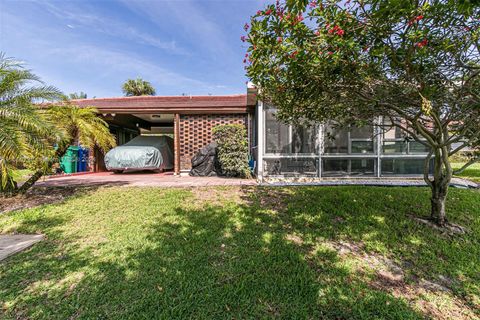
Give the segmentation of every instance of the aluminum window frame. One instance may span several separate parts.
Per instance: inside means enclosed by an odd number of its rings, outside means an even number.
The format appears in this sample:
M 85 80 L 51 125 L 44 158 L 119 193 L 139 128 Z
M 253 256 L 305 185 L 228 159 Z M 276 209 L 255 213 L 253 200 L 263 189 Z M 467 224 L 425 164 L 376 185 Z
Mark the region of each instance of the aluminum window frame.
M 316 159 L 317 169 L 317 178 L 323 178 L 323 159 L 330 159 L 348 160 L 357 159 L 374 159 L 374 174 L 362 176 L 356 175 L 348 175 L 338 176 L 338 178 L 343 178 L 374 177 L 378 178 L 387 177 L 419 177 L 423 174 L 386 174 L 382 173 L 382 160 L 387 159 L 426 159 L 428 152 L 410 153 L 410 141 L 407 141 L 407 153 L 384 153 L 384 142 L 405 142 L 404 138 L 388 139 L 384 139 L 384 131 L 380 128 L 383 121 L 382 117 L 375 118 L 372 128 L 372 139 L 360 138 L 351 138 L 351 130 L 349 129 L 347 133 L 348 144 L 347 145 L 348 153 L 325 153 L 325 129 L 328 124 L 324 123 L 318 123 L 314 124 L 318 131 L 317 133 L 315 153 L 296 153 L 292 152 L 282 153 L 266 153 L 266 135 L 267 131 L 266 120 L 266 110 L 277 109 L 270 105 L 267 108 L 263 102 L 259 102 L 257 106 L 258 112 L 258 164 L 258 168 L 257 172 L 261 182 L 265 177 L 276 178 L 287 177 L 283 174 L 277 175 L 265 175 L 264 172 L 265 165 L 264 160 L 288 158 L 297 159 Z M 352 141 L 357 141 L 372 142 L 374 151 L 366 153 L 352 153 Z M 288 124 L 288 143 L 291 151 L 293 141 L 293 125 Z M 351 172 L 351 163 L 349 160 L 349 166 L 348 171 Z M 311 177 L 311 175 L 305 175 L 305 177 Z M 298 176 L 303 176 L 299 173 Z M 291 178 L 291 175 L 286 176 Z
M 347 153 L 322 153 L 327 156 L 334 155 L 338 156 L 343 155 L 348 155 L 346 156 L 355 155 L 376 155 L 377 151 L 376 144 L 377 142 L 375 136 L 376 138 L 376 128 L 374 124 L 372 127 L 372 138 L 352 138 L 352 133 L 351 131 L 352 127 L 349 127 L 347 133 Z M 372 152 L 362 153 L 353 153 L 352 150 L 352 142 L 372 142 Z M 329 125 L 327 124 L 321 124 L 324 128 Z M 322 139 L 325 140 L 325 137 L 322 136 Z
M 291 152 L 293 143 L 293 124 L 284 124 L 288 126 L 288 138 L 289 152 L 283 153 L 277 153 L 267 152 L 267 147 L 265 142 L 267 141 L 267 136 L 266 113 L 267 111 L 273 107 L 269 106 L 267 109 L 263 104 L 263 131 L 258 131 L 263 133 L 264 140 L 262 152 L 265 159 L 266 158 L 291 157 L 293 158 L 298 157 L 310 157 L 308 156 L 316 157 L 318 154 L 318 152 L 308 153 L 299 153 Z M 313 124 L 312 127 L 314 128 L 320 126 L 320 124 Z M 317 142 L 319 138 L 317 133 Z M 319 147 L 318 143 L 316 146 Z

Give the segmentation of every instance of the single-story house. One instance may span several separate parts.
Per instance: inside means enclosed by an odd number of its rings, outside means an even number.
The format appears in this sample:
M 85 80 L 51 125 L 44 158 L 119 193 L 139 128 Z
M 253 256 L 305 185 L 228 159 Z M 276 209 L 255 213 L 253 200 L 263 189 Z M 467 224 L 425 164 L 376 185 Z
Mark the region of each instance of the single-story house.
M 406 133 L 394 127 L 390 130 L 380 133 L 379 128 L 370 126 L 361 128 L 339 128 L 327 124 L 299 127 L 282 123 L 275 118 L 275 108 L 257 100 L 255 88 L 249 88 L 245 94 L 218 96 L 150 96 L 82 99 L 73 101 L 80 106 L 93 106 L 97 108 L 101 117 L 109 124 L 111 132 L 115 134 L 120 145 L 140 134 L 168 134 L 174 137 L 174 174 L 187 173 L 191 168 L 191 159 L 198 150 L 212 141 L 212 128 L 217 125 L 226 124 L 242 124 L 246 127 L 251 155 L 255 162 L 255 173 L 260 180 L 271 178 L 298 177 L 312 178 L 343 177 L 420 176 L 423 171 L 423 163 L 428 151 L 425 146 L 409 138 Z M 102 155 L 97 151 L 95 170 L 100 171 L 104 170 Z

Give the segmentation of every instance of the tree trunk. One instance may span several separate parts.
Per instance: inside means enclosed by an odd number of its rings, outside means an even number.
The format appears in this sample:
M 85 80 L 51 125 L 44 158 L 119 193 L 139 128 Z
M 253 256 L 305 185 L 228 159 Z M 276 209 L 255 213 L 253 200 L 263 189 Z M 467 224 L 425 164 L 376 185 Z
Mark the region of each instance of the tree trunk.
M 448 149 L 444 147 L 432 151 L 427 157 L 425 164 L 424 179 L 430 187 L 432 192 L 431 201 L 431 220 L 443 227 L 447 223 L 446 214 L 446 202 L 449 186 L 452 176 L 452 170 L 448 156 Z M 430 166 L 429 162 L 433 154 L 435 154 L 433 169 L 433 180 L 429 178 L 429 170 Z
M 446 212 L 445 207 L 448 190 L 449 185 L 449 181 L 445 183 L 441 181 L 433 181 L 432 193 L 431 202 L 431 219 L 436 222 L 440 226 L 445 226 L 446 222 L 447 222 L 446 217 Z
M 22 185 L 18 190 L 17 193 L 24 194 L 43 176 L 44 172 L 43 170 L 38 170 L 24 183 Z
M 18 187 L 17 193 L 24 194 L 43 176 L 45 171 L 43 170 L 37 170 L 19 189 Z M 55 158 L 47 163 L 47 167 L 50 168 L 55 164 L 56 160 L 57 159 L 61 159 L 65 154 L 68 148 L 69 144 L 66 145 L 66 146 L 58 148 L 55 154 Z

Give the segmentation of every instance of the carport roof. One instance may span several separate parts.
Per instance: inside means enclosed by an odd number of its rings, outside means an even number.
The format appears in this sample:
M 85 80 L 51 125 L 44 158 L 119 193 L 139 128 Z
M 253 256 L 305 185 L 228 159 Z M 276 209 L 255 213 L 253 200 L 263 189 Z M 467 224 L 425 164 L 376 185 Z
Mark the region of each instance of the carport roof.
M 81 106 L 92 106 L 97 108 L 100 113 L 116 113 L 120 114 L 125 113 L 181 113 L 179 114 L 219 113 L 223 114 L 228 113 L 245 113 L 253 110 L 256 102 L 254 94 L 238 94 L 234 95 L 210 96 L 147 96 L 125 97 L 103 98 L 81 99 L 72 100 L 72 103 Z

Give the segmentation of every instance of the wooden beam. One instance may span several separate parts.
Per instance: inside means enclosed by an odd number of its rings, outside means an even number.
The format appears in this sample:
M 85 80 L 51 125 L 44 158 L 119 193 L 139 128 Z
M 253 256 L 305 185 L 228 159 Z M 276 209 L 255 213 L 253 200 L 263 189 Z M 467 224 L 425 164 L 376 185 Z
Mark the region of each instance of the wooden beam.
M 174 116 L 174 174 L 179 176 L 180 172 L 180 114 L 176 113 Z
M 130 114 L 116 114 L 114 117 L 110 114 L 104 117 L 101 113 L 100 117 L 110 124 L 138 131 L 139 128 L 144 128 L 142 129 L 150 130 L 152 123 L 149 122 L 134 116 Z M 135 125 L 138 124 L 138 127 Z
M 98 106 L 97 109 L 99 113 L 131 114 L 170 114 L 174 113 L 185 114 L 242 114 L 254 111 L 254 107 L 207 107 L 201 108 L 165 107 L 153 107 L 149 108 L 139 107 L 126 107 L 104 106 Z

